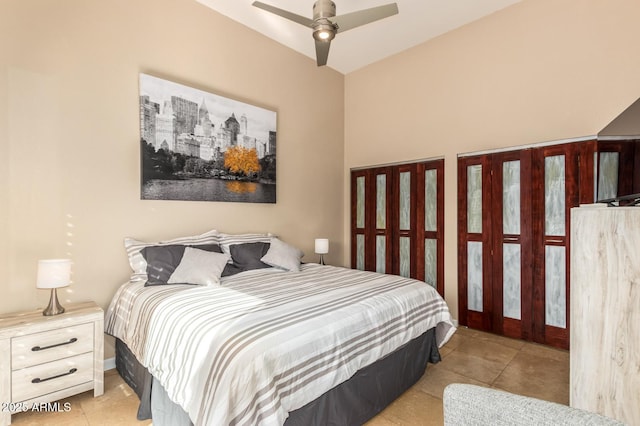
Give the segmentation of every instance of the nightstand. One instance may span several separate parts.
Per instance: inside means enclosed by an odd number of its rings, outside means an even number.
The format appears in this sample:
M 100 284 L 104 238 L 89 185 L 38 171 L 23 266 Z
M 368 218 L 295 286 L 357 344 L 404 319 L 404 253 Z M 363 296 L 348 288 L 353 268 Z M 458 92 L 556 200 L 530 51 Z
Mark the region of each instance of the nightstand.
M 13 313 L 0 316 L 0 425 L 10 425 L 12 412 L 28 411 L 36 404 L 48 403 L 93 389 L 95 397 L 103 394 L 103 346 L 104 314 L 102 309 L 93 302 L 86 302 L 65 305 L 65 313 L 53 316 L 42 316 L 42 310 Z

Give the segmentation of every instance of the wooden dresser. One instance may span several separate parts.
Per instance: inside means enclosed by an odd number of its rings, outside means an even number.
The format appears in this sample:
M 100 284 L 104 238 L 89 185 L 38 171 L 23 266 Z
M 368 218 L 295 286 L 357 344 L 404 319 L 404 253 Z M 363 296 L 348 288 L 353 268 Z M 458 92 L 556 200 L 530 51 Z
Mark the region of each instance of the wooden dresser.
M 42 404 L 51 402 L 93 389 L 95 397 L 103 394 L 103 325 L 104 317 L 103 310 L 93 302 L 67 304 L 64 314 L 52 316 L 43 316 L 41 310 L 0 315 L 0 401 L 2 405 L 0 415 L 0 425 L 10 425 L 12 412 L 18 412 L 32 409 L 34 404 Z
M 571 209 L 571 317 L 570 360 L 570 406 L 609 416 L 630 425 L 640 425 L 640 207 L 585 207 Z

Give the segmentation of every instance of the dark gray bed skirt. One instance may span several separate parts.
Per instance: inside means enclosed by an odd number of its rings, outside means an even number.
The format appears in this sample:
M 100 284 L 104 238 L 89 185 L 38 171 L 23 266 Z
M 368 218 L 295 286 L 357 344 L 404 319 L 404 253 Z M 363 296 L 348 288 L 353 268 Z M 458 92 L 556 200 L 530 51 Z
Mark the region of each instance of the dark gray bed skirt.
M 353 377 L 323 394 L 303 407 L 289 413 L 285 426 L 360 425 L 376 415 L 423 376 L 428 362 L 435 363 L 441 360 L 435 338 L 435 329 L 431 329 L 404 345 L 389 355 L 358 371 Z M 116 368 L 119 373 L 140 398 L 140 405 L 137 416 L 139 420 L 153 418 L 154 425 L 171 424 L 190 424 L 187 414 L 176 404 L 170 401 L 161 387 L 138 361 L 123 342 L 116 338 Z

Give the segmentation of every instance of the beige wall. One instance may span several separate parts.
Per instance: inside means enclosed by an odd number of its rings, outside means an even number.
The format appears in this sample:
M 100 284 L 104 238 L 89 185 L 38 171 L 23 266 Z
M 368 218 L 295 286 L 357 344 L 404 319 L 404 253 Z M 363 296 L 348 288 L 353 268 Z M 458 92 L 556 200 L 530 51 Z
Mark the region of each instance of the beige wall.
M 457 318 L 457 188 L 456 184 L 457 154 L 596 134 L 602 128 L 640 96 L 638 41 L 640 37 L 640 3 L 636 0 L 582 0 L 568 1 L 546 0 L 526 0 L 493 15 L 346 76 L 345 81 L 345 242 L 349 231 L 349 168 L 441 156 L 445 156 L 445 297 L 453 313 Z M 345 264 L 350 253 L 345 249 Z
M 73 284 L 59 293 L 63 303 L 93 299 L 105 308 L 118 286 L 126 280 L 130 272 L 122 243 L 125 236 L 152 241 L 216 229 L 228 232 L 270 231 L 307 252 L 305 260 L 314 261 L 313 238 L 323 236 L 331 240 L 330 262 L 339 263 L 343 257 L 342 249 L 344 76 L 328 68 L 317 68 L 314 61 L 282 46 L 218 14 L 192 0 L 55 0 L 3 0 L 0 4 L 0 146 L 0 237 L 1 313 L 45 306 L 49 293 L 35 289 L 36 263 L 41 258 L 69 257 L 73 259 Z M 138 76 L 140 71 L 274 110 L 278 112 L 277 169 L 277 204 L 263 204 L 140 200 Z

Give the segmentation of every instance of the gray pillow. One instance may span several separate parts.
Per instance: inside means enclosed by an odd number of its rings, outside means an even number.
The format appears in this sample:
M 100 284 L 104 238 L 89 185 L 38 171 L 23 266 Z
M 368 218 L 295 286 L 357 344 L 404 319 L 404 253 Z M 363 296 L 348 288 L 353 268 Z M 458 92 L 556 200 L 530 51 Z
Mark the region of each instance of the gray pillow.
M 265 255 L 261 259 L 261 261 L 271 266 L 288 271 L 299 271 L 301 259 L 304 255 L 302 251 L 293 246 L 286 243 L 274 237 L 271 241 L 269 249 Z
M 141 250 L 142 255 L 146 261 L 147 265 L 147 281 L 144 286 L 161 285 L 166 284 L 169 278 L 181 261 L 186 247 L 194 247 L 206 251 L 222 253 L 221 247 L 217 244 L 206 244 L 193 246 L 183 245 L 174 245 L 152 246 L 146 247 Z
M 200 285 L 211 286 L 219 284 L 221 275 L 230 257 L 228 254 L 216 252 L 201 250 L 197 248 L 186 247 L 181 261 L 166 283 L 171 284 L 179 284 L 179 283 Z
M 268 268 L 271 266 L 259 260 L 269 251 L 270 243 L 264 242 L 254 242 L 251 243 L 231 245 L 229 248 L 234 265 L 243 271 L 258 269 Z

